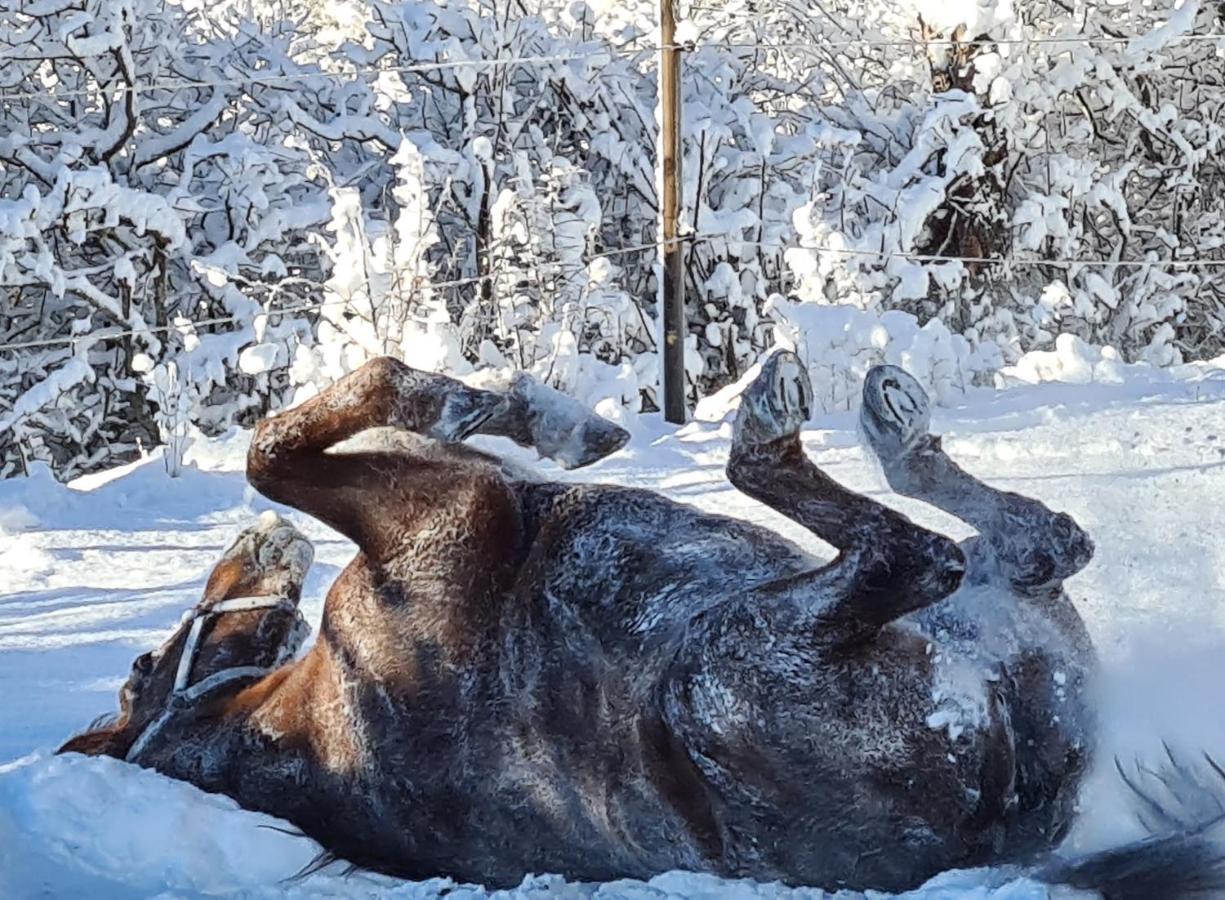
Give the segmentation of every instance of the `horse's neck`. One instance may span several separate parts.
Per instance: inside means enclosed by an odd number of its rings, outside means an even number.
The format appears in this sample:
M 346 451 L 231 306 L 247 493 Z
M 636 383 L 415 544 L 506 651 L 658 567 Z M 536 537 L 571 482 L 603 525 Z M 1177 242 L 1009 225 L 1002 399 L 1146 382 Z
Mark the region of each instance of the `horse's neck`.
M 420 670 L 423 657 L 432 663 L 455 668 L 470 667 L 474 653 L 488 644 L 489 634 L 497 625 L 499 604 L 493 601 L 494 589 L 469 575 L 471 567 L 450 562 L 439 563 L 406 554 L 403 558 L 375 566 L 361 553 L 337 579 L 329 593 L 317 643 L 332 649 L 331 667 L 354 672 L 373 683 L 386 683 L 390 691 L 412 693 L 416 682 L 430 675 Z

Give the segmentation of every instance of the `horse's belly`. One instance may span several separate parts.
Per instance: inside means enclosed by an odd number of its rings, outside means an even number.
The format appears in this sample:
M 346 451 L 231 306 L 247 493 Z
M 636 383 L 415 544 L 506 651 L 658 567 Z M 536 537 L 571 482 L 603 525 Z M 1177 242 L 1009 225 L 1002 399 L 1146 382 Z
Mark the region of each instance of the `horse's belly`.
M 672 869 L 702 870 L 711 868 L 688 823 L 661 788 L 643 749 L 641 731 L 633 717 L 615 720 L 593 703 L 586 723 L 568 711 L 542 705 L 532 709 L 504 710 L 502 715 L 482 709 L 483 724 L 454 741 L 466 758 L 462 764 L 427 766 L 407 755 L 402 763 L 382 761 L 378 768 L 384 773 L 398 765 L 408 765 L 402 777 L 387 780 L 378 805 L 400 820 L 395 831 L 407 838 L 398 853 L 418 866 L 430 859 L 435 874 L 497 887 L 515 887 L 528 872 L 558 873 L 578 881 L 608 881 L 623 878 L 647 878 Z M 385 788 L 396 783 L 414 785 L 412 795 Z
M 806 632 L 765 631 L 754 648 L 753 611 L 746 610 L 743 622 L 723 622 L 716 641 L 687 657 L 668 689 L 670 723 L 699 767 L 716 802 L 725 871 L 757 878 L 891 890 L 909 889 L 944 868 L 985 862 L 1004 816 L 1014 762 L 998 687 L 970 664 L 957 672 L 925 635 L 909 624 L 890 627 L 868 645 L 822 651 Z
M 821 564 L 793 544 L 767 530 L 735 519 L 705 513 L 644 491 L 592 485 L 570 487 L 538 486 L 524 499 L 529 521 L 541 523 L 532 530 L 533 542 L 517 588 L 519 593 L 547 600 L 554 620 L 560 622 L 569 617 L 599 640 L 605 651 L 639 653 L 641 647 L 709 608 L 742 597 L 751 587 L 813 568 Z

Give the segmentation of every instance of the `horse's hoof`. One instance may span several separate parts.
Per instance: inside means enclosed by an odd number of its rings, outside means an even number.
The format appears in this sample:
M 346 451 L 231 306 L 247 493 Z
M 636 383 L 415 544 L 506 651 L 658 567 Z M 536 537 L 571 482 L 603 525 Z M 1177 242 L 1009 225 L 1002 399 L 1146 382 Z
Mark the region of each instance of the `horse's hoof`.
M 735 426 L 738 440 L 754 443 L 767 443 L 797 435 L 812 413 L 814 394 L 806 368 L 796 355 L 788 351 L 778 351 L 762 364 L 761 374 L 743 392 Z
M 544 457 L 552 459 L 568 470 L 589 465 L 621 449 L 630 439 L 629 432 L 599 415 L 577 400 L 525 373 L 517 373 L 508 393 L 512 412 L 526 428 L 524 439 Z
M 917 380 L 902 369 L 891 364 L 872 367 L 865 378 L 860 418 L 862 427 L 869 444 L 883 464 L 894 461 L 916 446 L 928 433 L 930 425 L 930 404 L 928 396 Z

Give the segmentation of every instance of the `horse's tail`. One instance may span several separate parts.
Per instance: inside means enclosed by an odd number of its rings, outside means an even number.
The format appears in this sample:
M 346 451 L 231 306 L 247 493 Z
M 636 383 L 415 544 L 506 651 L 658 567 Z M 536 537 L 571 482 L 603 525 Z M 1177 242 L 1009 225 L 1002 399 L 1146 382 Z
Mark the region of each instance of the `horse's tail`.
M 1150 836 L 1125 845 L 1078 858 L 1053 858 L 1033 874 L 1046 883 L 1097 891 L 1107 900 L 1182 900 L 1192 898 L 1225 897 L 1225 846 L 1220 839 L 1225 827 L 1225 770 L 1211 757 L 1204 753 L 1206 768 L 1190 766 L 1177 759 L 1166 744 L 1167 761 L 1155 770 L 1138 764 L 1130 774 L 1116 759 L 1116 767 L 1125 786 L 1135 795 L 1137 817 Z
M 1157 836 L 1081 858 L 1051 862 L 1035 873 L 1038 879 L 1052 885 L 1062 885 L 1099 892 L 1107 900 L 1178 900 L 1225 896 L 1225 852 L 1201 831 Z

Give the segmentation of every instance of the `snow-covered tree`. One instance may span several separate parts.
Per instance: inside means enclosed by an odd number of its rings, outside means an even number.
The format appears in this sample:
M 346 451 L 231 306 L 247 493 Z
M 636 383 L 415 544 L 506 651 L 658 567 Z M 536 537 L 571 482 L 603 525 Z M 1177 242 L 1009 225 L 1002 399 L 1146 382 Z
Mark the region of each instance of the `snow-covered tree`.
M 46 460 L 62 477 L 115 463 L 162 442 L 172 471 L 193 428 L 212 434 L 305 396 L 377 353 L 476 379 L 524 368 L 619 418 L 657 403 L 656 3 L 514 5 L 504 0 L 287 0 L 0 2 L 0 345 L 0 416 L 0 476 Z M 936 2 L 932 0 L 827 0 L 807 6 L 735 0 L 717 7 L 683 3 L 683 233 L 689 327 L 685 362 L 694 400 L 736 382 L 776 342 L 804 354 L 828 409 L 850 405 L 862 370 L 879 360 L 902 361 L 944 398 L 1063 335 L 1114 349 L 1089 355 L 1166 364 L 1225 350 L 1221 108 L 1225 92 L 1225 25 L 1218 6 L 1191 0 Z
M 45 343 L 17 351 L 14 378 L 5 384 L 16 406 L 3 439 L 4 466 L 11 470 L 23 459 L 44 458 L 65 475 L 121 460 L 170 436 L 188 404 L 193 422 L 222 426 L 249 409 L 263 413 L 277 390 L 264 375 L 250 376 L 238 365 L 241 349 L 259 340 L 254 322 L 269 307 L 309 293 L 313 259 L 299 257 L 312 219 L 305 159 L 289 145 L 273 76 L 287 63 L 284 35 L 225 29 L 202 11 L 148 0 L 86 0 L 79 4 L 5 2 L 0 9 L 0 40 L 8 49 L 0 66 L 6 91 L 0 103 L 0 217 L 4 221 L 0 281 L 7 296 L 0 312 L 0 342 Z M 168 368 L 177 372 L 186 396 L 170 400 L 164 393 Z M 269 81 L 248 85 L 228 83 L 246 74 Z M 307 270 L 294 279 L 290 270 L 305 263 Z

